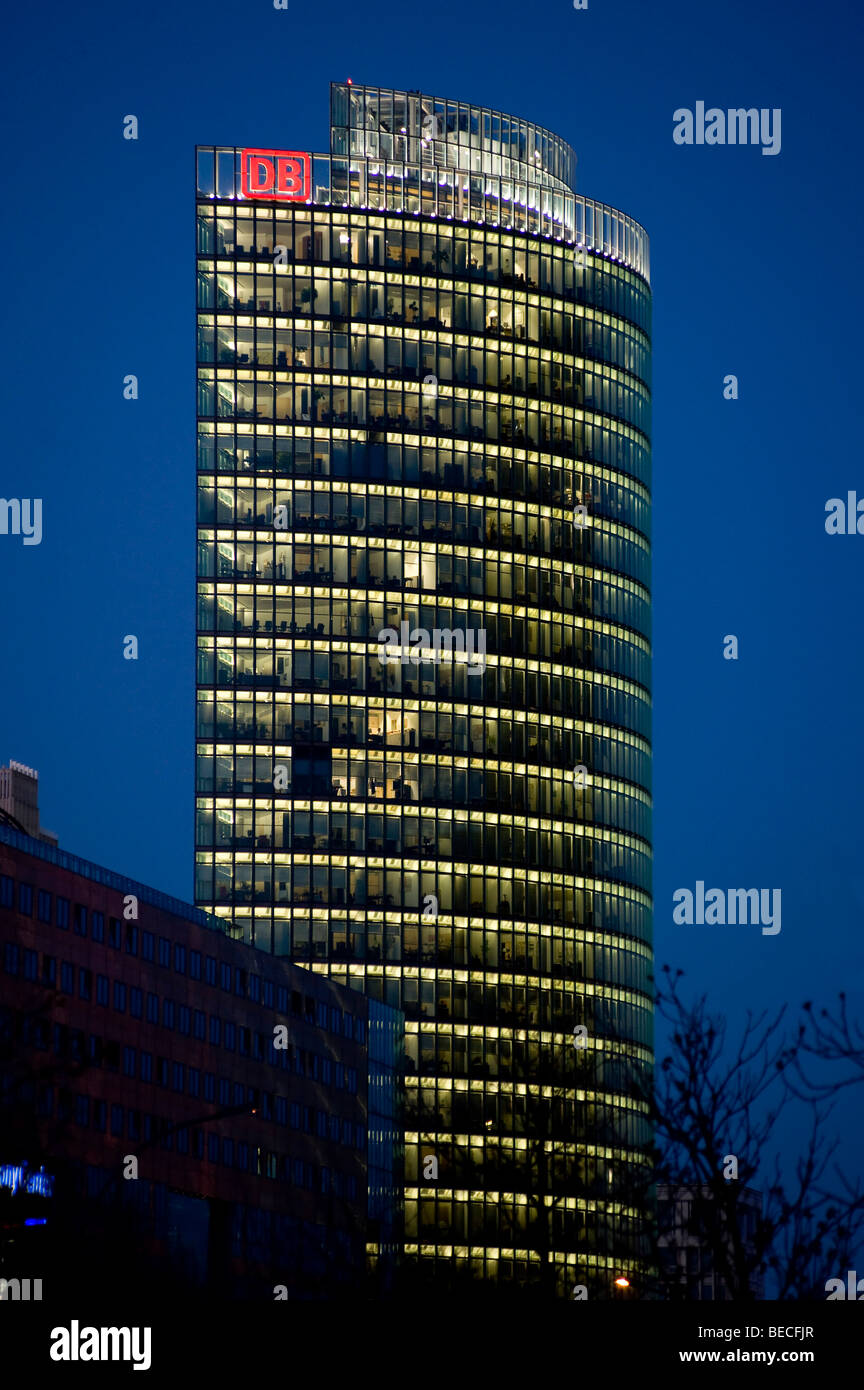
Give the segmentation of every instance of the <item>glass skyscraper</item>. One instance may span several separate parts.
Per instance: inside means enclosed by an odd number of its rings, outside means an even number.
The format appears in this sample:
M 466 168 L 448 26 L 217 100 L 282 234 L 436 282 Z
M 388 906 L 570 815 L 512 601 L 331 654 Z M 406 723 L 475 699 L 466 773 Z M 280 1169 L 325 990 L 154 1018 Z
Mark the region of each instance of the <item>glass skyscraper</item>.
M 575 154 L 561 138 L 523 119 L 418 93 L 333 84 L 329 155 L 272 149 L 198 148 L 197 157 L 198 277 L 198 583 L 197 904 L 230 918 L 239 937 L 404 1009 L 408 1022 L 406 1249 L 409 1266 L 455 1290 L 478 1281 L 605 1297 L 617 1275 L 640 1270 L 641 1202 L 631 1176 L 648 1135 L 628 1078 L 651 1063 L 649 279 L 647 235 L 630 217 L 575 193 Z

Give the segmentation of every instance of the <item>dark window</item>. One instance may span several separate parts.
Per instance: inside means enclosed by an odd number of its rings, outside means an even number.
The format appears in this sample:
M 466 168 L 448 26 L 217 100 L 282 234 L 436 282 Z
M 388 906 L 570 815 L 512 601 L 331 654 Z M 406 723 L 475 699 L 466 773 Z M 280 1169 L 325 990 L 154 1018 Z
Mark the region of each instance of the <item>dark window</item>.
M 140 1055 L 140 1079 L 144 1082 L 151 1082 L 153 1074 L 153 1058 L 151 1053 L 142 1051 Z
M 114 1009 L 120 1012 L 125 1012 L 127 999 L 127 988 L 124 982 L 116 981 L 114 983 L 113 997 Z
M 104 943 L 105 935 L 105 914 L 96 910 L 91 913 L 91 936 L 93 941 L 100 944 Z
M 274 986 L 272 981 L 266 980 L 262 982 L 262 989 L 261 1002 L 265 1007 L 272 1008 L 274 1001 Z
M 85 938 L 87 934 L 87 910 L 83 905 L 75 903 L 74 907 L 73 920 L 73 929 L 74 933 Z
M 246 971 L 236 966 L 234 974 L 234 991 L 237 996 L 246 998 Z
M 141 988 L 133 986 L 130 989 L 130 1013 L 133 1018 L 141 1019 L 143 1015 L 143 992 Z
M 32 916 L 33 908 L 33 886 L 29 884 L 19 883 L 18 908 L 19 912 L 27 916 Z
M 160 936 L 158 944 L 158 962 L 161 967 L 166 968 L 170 968 L 171 960 L 171 942 L 166 938 Z
M 69 900 L 58 896 L 56 903 L 56 923 L 58 927 L 64 930 L 68 930 L 69 924 L 69 914 L 70 904 Z
M 123 1074 L 128 1077 L 134 1078 L 136 1074 L 136 1048 L 129 1046 L 124 1046 L 123 1051 Z
M 51 987 L 56 987 L 56 958 L 47 955 L 43 955 L 42 960 L 42 983 Z
M 122 1105 L 112 1104 L 111 1109 L 111 1132 L 112 1136 L 119 1137 L 123 1135 L 124 1117 L 124 1110 Z
M 184 946 L 175 943 L 174 950 L 174 968 L 177 973 L 186 974 L 186 950 Z
M 108 938 L 108 942 L 111 947 L 119 950 L 121 945 L 121 922 L 117 919 L 112 917 L 109 919 Z
M 222 1161 L 225 1166 L 233 1166 L 234 1156 L 234 1141 L 228 1137 L 222 1139 Z
M 97 1132 L 104 1132 L 106 1124 L 106 1102 L 103 1100 L 94 1100 L 93 1127 Z
M 131 1109 L 127 1111 L 127 1129 L 128 1137 L 133 1140 L 140 1140 L 140 1123 L 141 1117 L 139 1111 Z
M 177 1131 L 176 1136 L 176 1144 L 177 1152 L 183 1154 L 188 1154 L 189 1148 L 189 1130 L 185 1127 Z
M 199 1069 L 190 1067 L 188 1070 L 188 1092 L 190 1096 L 197 1097 L 200 1095 L 200 1073 Z
M 0 906 L 10 909 L 14 908 L 14 879 L 6 875 L 0 875 Z
M 142 958 L 147 961 L 153 962 L 155 958 L 155 939 L 154 934 L 146 930 L 142 931 Z
M 208 1136 L 208 1160 L 213 1163 L 219 1162 L 219 1136 L 211 1132 Z
M 279 986 L 277 992 L 277 1012 L 281 1015 L 287 1014 L 288 1010 L 288 989 L 284 986 Z
M 92 971 L 83 967 L 79 969 L 79 997 L 83 1000 L 90 1001 L 92 997 Z
M 156 1062 L 156 1083 L 161 1086 L 167 1087 L 169 1083 L 169 1062 L 167 1058 L 161 1057 L 157 1057 Z
M 191 978 L 195 980 L 201 980 L 202 961 L 201 953 L 197 951 L 191 950 L 189 956 L 189 973 Z
M 211 1103 L 215 1101 L 215 1075 L 212 1073 L 204 1073 L 204 1099 Z
M 238 1142 L 237 1149 L 237 1167 L 244 1171 L 248 1170 L 249 1164 L 249 1145 L 245 1142 Z
M 4 969 L 9 975 L 17 976 L 19 972 L 19 948 L 17 944 L 6 942 L 4 950 Z
M 260 1001 L 261 993 L 261 982 L 260 977 L 253 973 L 249 975 L 249 998 L 256 1003 Z
M 77 1095 L 75 1102 L 75 1122 L 82 1127 L 88 1127 L 90 1116 L 90 1104 L 89 1097 L 85 1095 Z
M 148 991 L 147 998 L 147 1022 L 158 1024 L 159 1018 L 159 998 L 157 994 Z
M 162 1022 L 164 1027 L 173 1030 L 175 1025 L 175 1006 L 173 1001 L 166 999 L 163 1002 L 163 1015 Z
M 34 950 L 24 949 L 24 966 L 23 968 L 24 978 L 29 981 L 35 981 L 38 977 L 38 953 Z
M 220 962 L 220 987 L 227 992 L 231 991 L 232 978 L 230 965 L 224 962 Z
M 185 1069 L 182 1063 L 172 1062 L 172 1088 L 175 1092 L 182 1093 L 185 1085 Z
M 205 979 L 207 984 L 215 986 L 217 978 L 217 963 L 214 957 L 207 956 L 205 960 Z
M 190 1032 L 190 1010 L 188 1006 L 184 1005 L 180 1005 L 178 1011 L 178 1030 L 184 1036 L 189 1036 Z
M 109 1002 L 109 981 L 107 976 L 99 974 L 97 977 L 97 1004 L 107 1007 Z
M 216 1016 L 210 1015 L 209 1038 L 210 1044 L 216 1046 L 220 1045 L 221 1033 L 221 1024 L 220 1019 Z
M 40 922 L 50 924 L 52 919 L 52 912 L 53 898 L 50 892 L 43 890 L 39 890 L 38 897 L 38 917 Z
M 74 967 L 71 963 L 61 962 L 61 990 L 66 994 L 74 994 Z
M 224 1028 L 224 1047 L 232 1052 L 236 1050 L 236 1027 L 234 1023 L 226 1021 Z
M 133 956 L 137 956 L 138 952 L 138 927 L 128 922 L 125 929 L 125 952 Z
M 218 1098 L 219 1104 L 228 1107 L 231 1103 L 231 1085 L 229 1080 L 225 1078 L 220 1078 L 218 1082 Z
M 194 1015 L 194 1035 L 196 1039 L 204 1041 L 206 1037 L 206 1016 L 204 1012 L 200 1010 L 195 1010 Z

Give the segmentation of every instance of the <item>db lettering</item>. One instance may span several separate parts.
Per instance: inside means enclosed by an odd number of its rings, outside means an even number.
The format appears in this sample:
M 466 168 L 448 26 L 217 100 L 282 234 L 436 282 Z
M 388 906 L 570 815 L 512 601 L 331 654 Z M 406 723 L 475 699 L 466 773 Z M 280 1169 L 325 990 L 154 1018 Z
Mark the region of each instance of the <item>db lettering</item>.
M 310 156 L 304 153 L 256 149 L 244 149 L 241 153 L 241 188 L 243 196 L 248 198 L 290 201 L 306 201 L 310 196 Z

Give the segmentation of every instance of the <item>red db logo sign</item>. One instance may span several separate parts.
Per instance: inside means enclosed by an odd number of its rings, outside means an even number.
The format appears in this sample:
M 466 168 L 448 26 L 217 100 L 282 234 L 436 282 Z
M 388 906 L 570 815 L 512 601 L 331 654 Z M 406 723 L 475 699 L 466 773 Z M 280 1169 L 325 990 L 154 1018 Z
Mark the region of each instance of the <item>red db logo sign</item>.
M 307 201 L 310 197 L 310 157 L 307 153 L 257 149 L 243 149 L 241 153 L 241 191 L 245 198 L 291 201 Z

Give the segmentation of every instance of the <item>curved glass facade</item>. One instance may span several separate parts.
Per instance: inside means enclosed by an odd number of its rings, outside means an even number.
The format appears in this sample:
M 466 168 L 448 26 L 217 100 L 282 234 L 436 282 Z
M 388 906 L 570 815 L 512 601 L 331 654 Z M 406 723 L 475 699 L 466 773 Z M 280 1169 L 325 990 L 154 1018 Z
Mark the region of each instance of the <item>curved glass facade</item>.
M 544 1286 L 564 1297 L 580 1282 L 603 1297 L 617 1273 L 638 1263 L 640 1218 L 627 1182 L 630 1163 L 649 1136 L 626 1095 L 626 1066 L 650 1064 L 650 296 L 645 232 L 620 214 L 596 216 L 571 190 L 576 157 L 559 138 L 515 118 L 413 94 L 333 86 L 331 156 L 314 156 L 311 201 L 284 205 L 239 197 L 239 150 L 198 150 L 198 640 L 197 903 L 232 920 L 243 940 L 299 961 L 405 1010 L 408 1021 L 407 1250 L 423 1273 Z M 430 183 L 462 201 L 463 219 L 423 208 L 422 188 Z

